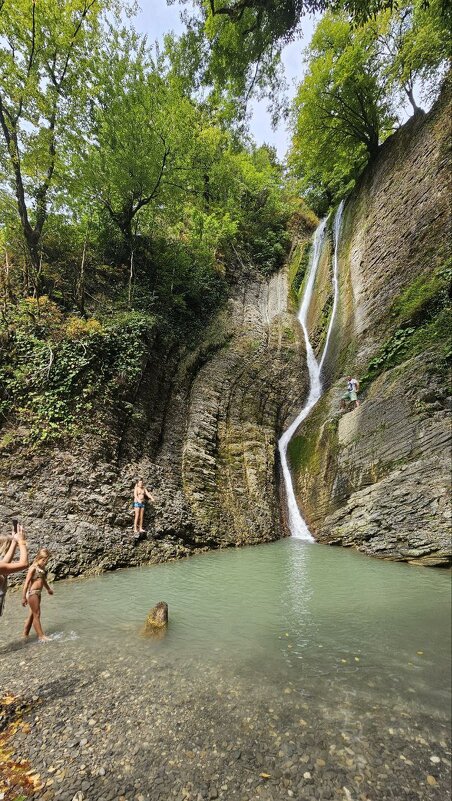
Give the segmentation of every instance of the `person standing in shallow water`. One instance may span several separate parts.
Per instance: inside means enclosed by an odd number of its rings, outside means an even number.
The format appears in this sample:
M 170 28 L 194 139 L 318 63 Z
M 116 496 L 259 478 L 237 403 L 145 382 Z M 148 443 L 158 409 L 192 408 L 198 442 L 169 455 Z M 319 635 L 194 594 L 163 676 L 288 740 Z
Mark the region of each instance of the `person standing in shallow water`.
M 359 383 L 356 379 L 351 376 L 347 376 L 347 392 L 342 396 L 341 403 L 341 408 L 343 411 L 346 409 L 346 405 L 347 401 L 353 403 L 354 403 L 354 408 L 358 408 L 360 404 L 357 394 L 359 390 Z
M 53 595 L 53 591 L 50 587 L 47 581 L 47 572 L 46 565 L 50 556 L 50 553 L 47 548 L 41 548 L 35 558 L 29 569 L 24 585 L 22 595 L 22 604 L 25 608 L 28 605 L 30 612 L 25 624 L 23 633 L 24 637 L 28 636 L 33 625 L 39 640 L 44 641 L 48 640 L 43 631 L 40 618 L 41 612 L 41 597 L 42 591 L 45 587 L 49 595 Z
M 144 533 L 144 521 L 145 499 L 148 498 L 152 503 L 156 503 L 152 494 L 147 489 L 144 484 L 143 479 L 140 477 L 135 485 L 134 492 L 134 534 Z

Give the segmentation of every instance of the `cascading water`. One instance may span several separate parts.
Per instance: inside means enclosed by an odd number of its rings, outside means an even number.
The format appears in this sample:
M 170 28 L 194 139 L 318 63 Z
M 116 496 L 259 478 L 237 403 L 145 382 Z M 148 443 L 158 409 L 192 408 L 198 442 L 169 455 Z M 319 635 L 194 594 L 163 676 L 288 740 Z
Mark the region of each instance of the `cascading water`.
M 317 271 L 324 243 L 327 219 L 323 220 L 319 225 L 314 234 L 313 245 L 306 284 L 298 315 L 298 320 L 302 328 L 305 342 L 308 372 L 309 376 L 309 392 L 306 402 L 298 415 L 281 437 L 278 444 L 287 500 L 289 529 L 293 537 L 313 542 L 314 540 L 305 522 L 300 513 L 296 499 L 290 470 L 287 457 L 288 446 L 293 436 L 303 420 L 307 417 L 322 395 L 323 391 L 321 380 L 321 373 L 328 349 L 338 301 L 338 247 L 344 202 L 342 201 L 337 210 L 334 221 L 333 230 L 334 249 L 333 256 L 333 305 L 326 338 L 320 362 L 317 362 L 309 337 L 307 326 L 307 317 L 311 301 Z

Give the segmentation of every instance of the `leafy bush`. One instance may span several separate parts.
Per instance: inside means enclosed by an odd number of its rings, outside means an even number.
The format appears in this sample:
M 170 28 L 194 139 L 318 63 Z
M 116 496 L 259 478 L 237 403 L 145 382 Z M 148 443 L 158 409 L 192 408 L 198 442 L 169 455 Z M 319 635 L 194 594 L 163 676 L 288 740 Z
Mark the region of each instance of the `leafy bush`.
M 397 320 L 398 326 L 392 335 L 383 345 L 378 353 L 370 362 L 361 382 L 362 389 L 384 371 L 401 363 L 408 358 L 433 347 L 438 350 L 439 357 L 437 365 L 438 372 L 445 372 L 452 355 L 450 336 L 452 318 L 450 297 L 452 269 L 450 261 L 439 267 L 432 273 L 423 273 L 411 283 L 394 303 L 390 315 Z
M 9 329 L 8 346 L 3 349 L 0 361 L 0 382 L 2 389 L 0 400 L 0 414 L 4 421 L 13 413 L 25 441 L 32 442 L 54 439 L 66 434 L 74 435 L 94 417 L 90 413 L 100 406 L 114 414 L 120 414 L 142 373 L 146 353 L 154 334 L 155 320 L 150 316 L 134 312 L 118 316 L 103 326 L 96 320 L 86 321 L 73 317 L 55 330 L 44 329 L 42 325 L 30 330 L 28 317 L 17 321 L 14 329 Z M 48 309 L 48 304 L 44 300 L 43 307 Z
M 66 320 L 65 328 L 66 336 L 71 340 L 81 339 L 87 337 L 91 334 L 98 333 L 102 330 L 102 326 L 97 319 L 93 318 L 87 320 L 83 318 L 72 315 Z

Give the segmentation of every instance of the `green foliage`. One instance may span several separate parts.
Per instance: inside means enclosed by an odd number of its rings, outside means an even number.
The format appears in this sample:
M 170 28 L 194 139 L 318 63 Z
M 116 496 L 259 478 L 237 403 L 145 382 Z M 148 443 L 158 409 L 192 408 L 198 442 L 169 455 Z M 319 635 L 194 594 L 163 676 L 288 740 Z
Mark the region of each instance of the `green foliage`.
M 452 267 L 450 262 L 438 268 L 433 273 L 421 274 L 404 291 L 392 307 L 391 314 L 398 326 L 392 335 L 383 345 L 379 352 L 370 362 L 361 382 L 362 389 L 384 371 L 397 365 L 409 358 L 432 348 L 438 352 L 437 370 L 445 375 L 452 356 L 450 337 L 452 322 L 452 309 L 450 293 L 452 274 Z
M 245 102 L 252 92 L 259 93 L 267 89 L 275 98 L 280 81 L 279 60 L 282 47 L 301 33 L 306 15 L 323 13 L 329 10 L 343 9 L 354 24 L 363 22 L 383 9 L 391 8 L 397 4 L 390 0 L 296 0 L 196 0 L 194 13 L 188 18 L 188 29 L 183 39 L 183 50 L 186 62 L 204 85 L 214 88 L 215 95 L 225 89 Z M 179 0 L 183 5 L 188 0 Z
M 191 151 L 199 115 L 195 106 L 179 89 L 178 84 L 172 80 L 161 56 L 156 62 L 146 46 L 146 41 L 134 32 L 124 29 L 109 32 L 108 47 L 101 48 L 93 66 L 96 84 L 95 102 L 91 102 L 89 120 L 92 135 L 80 142 L 74 160 L 73 171 L 82 196 L 86 197 L 90 206 L 100 203 L 130 242 L 132 235 L 132 221 L 138 226 L 137 215 L 151 204 L 160 208 L 174 199 L 169 186 L 179 181 L 181 171 L 188 168 L 187 152 Z
M 90 419 L 94 425 L 99 418 L 99 406 L 102 405 L 102 414 L 119 415 L 125 411 L 128 400 L 132 397 L 143 370 L 147 351 L 154 335 L 156 320 L 150 316 L 134 312 L 118 316 L 103 325 L 97 320 L 80 321 L 80 327 L 74 328 L 74 317 L 67 321 L 55 305 L 46 298 L 39 298 L 34 305 L 41 305 L 40 317 L 30 316 L 27 300 L 19 305 L 13 327 L 11 323 L 0 334 L 7 345 L 3 348 L 0 363 L 0 414 L 4 420 L 13 410 L 22 440 L 29 443 L 49 441 L 64 435 L 75 435 Z
M 404 2 L 391 12 L 387 11 L 358 26 L 352 24 L 346 14 L 328 13 L 321 20 L 305 53 L 306 75 L 299 87 L 292 109 L 293 142 L 288 162 L 300 189 L 312 207 L 322 214 L 352 189 L 358 176 L 369 161 L 374 158 L 380 145 L 400 122 L 402 109 L 407 98 L 415 111 L 419 110 L 414 97 L 415 86 L 421 85 L 424 95 L 436 95 L 448 64 L 449 49 L 446 20 L 439 1 L 434 0 L 427 9 L 422 0 L 411 3 Z
M 117 0 L 43 0 L 39 2 L 0 0 L 0 165 L 2 177 L 0 189 L 0 339 L 0 425 L 18 428 L 21 438 L 33 442 L 75 434 L 103 414 L 125 415 L 155 335 L 168 344 L 192 341 L 226 297 L 227 281 L 256 268 L 267 275 L 281 265 L 288 246 L 286 223 L 291 210 L 282 188 L 282 169 L 270 147 L 255 148 L 243 134 L 233 102 L 197 102 L 191 77 L 177 72 L 182 50 L 167 36 L 164 53 L 159 53 L 130 27 L 118 27 Z
M 308 71 L 298 90 L 293 109 L 293 139 L 290 161 L 291 167 L 308 199 L 321 207 L 323 197 L 329 204 L 349 191 L 356 177 L 370 158 L 376 154 L 379 144 L 392 130 L 396 119 L 391 100 L 382 87 L 379 77 L 379 55 L 375 33 L 371 25 L 354 28 L 344 16 L 327 14 L 318 25 L 306 54 Z M 318 198 L 319 187 L 322 193 Z
M 443 0 L 429 0 L 428 4 L 420 0 L 409 2 L 404 1 L 391 13 L 381 14 L 373 24 L 378 40 L 384 75 L 389 81 L 392 90 L 404 94 L 416 111 L 418 107 L 414 97 L 415 84 L 422 86 L 424 95 L 430 100 L 437 95 L 446 71 L 450 63 L 451 50 L 450 41 L 450 20 Z
M 92 70 L 92 53 L 98 41 L 102 14 L 115 8 L 115 0 L 102 0 L 94 3 L 87 0 L 45 0 L 39 3 L 26 0 L 2 0 L 0 17 L 0 129 L 2 140 L 0 153 L 5 182 L 16 198 L 22 233 L 33 271 L 31 278 L 37 286 L 39 282 L 39 248 L 43 227 L 47 218 L 49 197 L 54 186 L 64 180 L 67 134 L 74 130 L 86 100 L 86 94 L 91 86 Z

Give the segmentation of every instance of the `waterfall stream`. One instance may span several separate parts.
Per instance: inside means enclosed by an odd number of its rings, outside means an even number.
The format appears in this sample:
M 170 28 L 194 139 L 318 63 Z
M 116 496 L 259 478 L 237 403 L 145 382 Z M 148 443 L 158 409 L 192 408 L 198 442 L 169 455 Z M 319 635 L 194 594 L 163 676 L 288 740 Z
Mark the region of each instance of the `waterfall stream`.
M 306 523 L 300 513 L 295 495 L 287 454 L 289 444 L 293 436 L 300 425 L 306 418 L 323 394 L 323 389 L 321 379 L 321 373 L 328 349 L 338 303 L 338 249 L 344 202 L 343 200 L 339 206 L 336 213 L 333 226 L 333 276 L 332 280 L 334 297 L 332 309 L 323 351 L 318 363 L 310 341 L 307 325 L 307 320 L 315 282 L 316 275 L 324 244 L 327 223 L 327 219 L 323 220 L 316 229 L 313 240 L 313 244 L 306 283 L 298 314 L 298 319 L 304 335 L 309 381 L 309 393 L 306 401 L 298 415 L 282 435 L 278 443 L 287 502 L 289 528 L 292 536 L 309 541 L 314 541 Z

